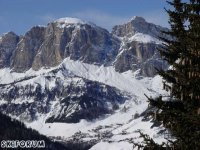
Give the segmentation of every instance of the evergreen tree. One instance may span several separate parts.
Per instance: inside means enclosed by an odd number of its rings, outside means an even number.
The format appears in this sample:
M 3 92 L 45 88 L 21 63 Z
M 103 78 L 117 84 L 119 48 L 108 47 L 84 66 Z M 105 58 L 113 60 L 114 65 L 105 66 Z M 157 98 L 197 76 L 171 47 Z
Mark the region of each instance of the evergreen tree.
M 191 101 L 192 105 L 192 106 L 196 108 L 196 113 L 199 114 L 200 114 L 200 0 L 190 0 L 190 2 L 191 3 L 187 4 L 188 18 L 189 25 L 188 26 L 188 49 L 189 53 L 188 58 L 188 82 L 188 96 L 187 98 Z
M 167 60 L 171 67 L 168 71 L 159 70 L 159 73 L 164 79 L 167 83 L 164 83 L 164 87 L 166 90 L 170 90 L 172 98 L 172 99 L 181 100 L 185 100 L 184 93 L 185 95 L 186 86 L 185 88 L 187 81 L 188 81 L 186 76 L 187 76 L 186 70 L 184 68 L 187 63 L 188 47 L 187 38 L 187 30 L 185 24 L 187 20 L 186 19 L 186 11 L 185 7 L 186 5 L 185 3 L 181 3 L 181 0 L 175 0 L 172 2 L 168 2 L 170 5 L 174 7 L 174 10 L 167 10 L 167 14 L 168 13 L 170 18 L 169 23 L 171 26 L 171 30 L 167 32 L 164 32 L 164 34 L 168 35 L 173 38 L 170 40 L 163 38 L 162 39 L 165 43 L 163 48 L 159 50 L 164 59 Z
M 159 70 L 159 74 L 163 77 L 164 81 L 164 89 L 169 90 L 171 95 L 167 101 L 163 101 L 161 96 L 156 99 L 148 98 L 151 105 L 155 107 L 159 110 L 155 116 L 157 120 L 163 123 L 165 127 L 171 131 L 172 135 L 176 137 L 176 141 L 172 142 L 169 138 L 170 143 L 167 144 L 166 149 L 200 149 L 200 0 L 189 0 L 188 2 L 184 2 L 181 0 L 173 0 L 168 2 L 173 8 L 173 10 L 167 10 L 169 17 L 169 23 L 171 27 L 170 31 L 164 32 L 164 34 L 172 37 L 171 40 L 161 37 L 165 44 L 159 50 L 163 58 L 169 62 L 170 67 L 167 71 Z M 149 149 L 154 149 L 156 147 L 154 142 L 153 148 L 151 144 L 147 143 L 147 146 L 144 148 L 152 147 Z M 171 148 L 167 147 L 169 144 Z

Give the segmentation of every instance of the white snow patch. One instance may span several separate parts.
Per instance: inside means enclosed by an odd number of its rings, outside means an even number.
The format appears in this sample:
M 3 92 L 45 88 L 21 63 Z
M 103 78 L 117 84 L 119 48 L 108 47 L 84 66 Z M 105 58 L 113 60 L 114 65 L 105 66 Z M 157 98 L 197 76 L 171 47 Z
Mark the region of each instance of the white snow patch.
M 31 76 L 36 76 L 43 75 L 51 71 L 52 70 L 53 70 L 57 67 L 53 67 L 48 69 L 42 68 L 40 70 L 36 71 L 32 69 L 32 68 L 25 72 L 21 73 L 13 72 L 10 68 L 6 68 L 0 69 L 0 83 L 3 84 L 7 84 L 11 83 L 15 81 L 17 81 L 23 78 Z
M 158 93 L 160 94 L 158 95 L 169 96 L 170 93 L 163 89 L 163 81 L 164 81 L 162 77 L 158 75 L 156 76 L 152 79 L 151 85 L 151 89 Z
M 76 18 L 67 17 L 65 18 L 61 18 L 56 20 L 55 22 L 67 24 L 85 24 L 86 22 L 80 19 Z
M 137 33 L 135 34 L 127 40 L 130 42 L 132 41 L 136 41 L 144 43 L 151 43 L 162 44 L 162 41 L 158 40 L 158 39 L 151 36 L 147 34 L 139 33 Z
M 97 81 L 108 85 L 113 86 L 123 91 L 125 91 L 133 94 L 142 98 L 146 98 L 144 97 L 144 93 L 149 93 L 149 92 L 145 87 L 145 85 L 140 83 L 137 79 L 134 78 L 134 73 L 130 71 L 126 72 L 122 74 L 115 71 L 114 67 L 111 66 L 109 67 L 100 66 L 83 63 L 79 61 L 75 61 L 71 60 L 68 58 L 66 58 L 61 65 L 65 67 L 65 69 L 69 70 L 69 71 L 78 76 L 80 76 L 90 80 Z
M 0 101 L 0 105 L 7 104 L 8 102 L 9 101 L 1 100 Z
M 33 103 L 35 101 L 32 99 L 24 99 L 18 98 L 13 101 L 12 102 L 12 103 L 17 104 L 29 103 Z
M 116 143 L 118 142 L 112 143 L 105 142 L 101 142 L 97 144 L 90 149 L 91 150 L 131 150 L 133 149 L 133 145 L 127 142 L 120 142 Z
M 65 18 L 61 18 L 54 21 L 54 23 L 57 23 L 58 25 L 58 27 L 63 28 L 69 26 L 67 25 L 75 24 L 73 25 L 87 24 L 94 26 L 95 25 L 91 23 L 77 18 L 67 17 Z

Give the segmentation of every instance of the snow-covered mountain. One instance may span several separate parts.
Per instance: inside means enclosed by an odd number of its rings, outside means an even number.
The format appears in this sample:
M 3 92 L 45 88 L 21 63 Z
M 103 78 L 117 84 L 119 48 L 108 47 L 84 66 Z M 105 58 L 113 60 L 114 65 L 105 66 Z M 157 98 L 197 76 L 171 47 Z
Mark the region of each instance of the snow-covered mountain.
M 140 69 L 140 74 L 144 76 L 153 76 L 157 73 L 156 72 L 155 68 L 162 69 L 166 69 L 167 67 L 167 63 L 161 59 L 157 50 L 157 49 L 162 43 L 163 42 L 158 39 L 158 37 L 166 36 L 167 35 L 163 35 L 161 31 L 165 31 L 169 29 L 167 29 L 162 27 L 151 23 L 146 22 L 144 18 L 139 17 L 135 16 L 128 22 L 122 25 L 117 25 L 113 27 L 112 34 L 116 36 L 122 41 L 120 47 L 119 52 L 114 62 L 115 69 L 120 72 L 129 71 L 127 70 L 132 70 L 136 71 L 136 70 Z
M 0 68 L 9 67 L 16 72 L 23 72 L 31 69 L 38 70 L 42 67 L 54 67 L 60 64 L 64 59 L 68 57 L 73 60 L 79 60 L 86 63 L 99 65 L 114 66 L 116 71 L 123 72 L 130 70 L 135 70 L 141 69 L 141 74 L 145 76 L 155 76 L 155 71 L 154 66 L 165 69 L 168 65 L 160 59 L 156 49 L 161 43 L 157 38 L 162 30 L 166 30 L 165 28 L 146 22 L 142 17 L 135 17 L 129 22 L 122 25 L 118 25 L 114 27 L 112 33 L 110 33 L 106 30 L 91 23 L 74 18 L 62 18 L 48 24 L 46 27 L 42 26 L 36 26 L 30 29 L 25 35 L 20 37 L 12 33 L 8 33 L 2 36 L 0 43 L 1 53 L 0 61 L 2 65 L 1 64 Z M 6 43 L 10 43 L 9 51 L 7 47 Z M 5 50 L 7 54 L 4 54 Z
M 62 62 L 64 58 L 69 57 L 73 60 L 79 60 L 86 63 L 101 65 L 101 64 L 110 65 L 116 56 L 118 52 L 119 46 L 120 43 L 118 39 L 113 37 L 108 31 L 95 25 L 91 23 L 88 23 L 79 19 L 71 18 L 62 18 L 50 23 L 46 27 L 38 26 L 34 27 L 27 32 L 19 42 L 17 46 L 15 51 L 13 51 L 12 60 L 10 65 L 13 70 L 17 72 L 22 72 L 32 68 L 36 71 L 42 67 L 53 67 L 58 65 Z
M 0 110 L 6 113 L 19 118 L 21 120 L 29 122 L 37 120 L 42 116 L 48 114 L 48 117 L 46 118 L 46 122 L 57 122 L 76 123 L 83 119 L 90 120 L 95 119 L 104 114 L 109 114 L 113 112 L 117 107 L 119 105 L 128 99 L 128 94 L 123 93 L 118 89 L 97 81 L 87 79 L 72 72 L 65 67 L 65 64 L 70 62 L 63 62 L 59 67 L 51 70 L 45 73 L 38 75 L 35 74 L 29 75 L 29 71 L 25 74 L 23 73 L 21 78 L 14 78 L 14 81 L 4 83 L 0 85 L 1 88 L 0 97 L 3 101 L 1 101 Z M 11 76 L 14 74 L 11 73 L 7 76 Z M 9 104 L 6 102 L 10 102 Z
M 154 138 L 159 142 L 163 141 L 164 137 L 158 134 L 162 131 L 166 131 L 161 127 L 153 127 L 153 123 L 150 118 L 143 119 L 148 103 L 144 94 L 155 96 L 159 93 L 167 94 L 162 89 L 162 79 L 156 75 L 154 67 L 165 69 L 169 66 L 160 57 L 156 49 L 162 42 L 157 38 L 165 28 L 146 22 L 142 17 L 134 17 L 127 23 L 115 26 L 111 33 L 106 30 L 92 23 L 75 18 L 62 18 L 50 23 L 46 26 L 36 26 L 32 28 L 23 36 L 18 36 L 12 32 L 4 34 L 0 39 L 0 111 L 18 119 L 24 122 L 29 126 L 54 139 L 61 140 L 67 143 L 83 143 L 93 146 L 91 149 L 121 149 L 132 149 L 132 142 L 141 141 L 137 130 L 140 129 Z

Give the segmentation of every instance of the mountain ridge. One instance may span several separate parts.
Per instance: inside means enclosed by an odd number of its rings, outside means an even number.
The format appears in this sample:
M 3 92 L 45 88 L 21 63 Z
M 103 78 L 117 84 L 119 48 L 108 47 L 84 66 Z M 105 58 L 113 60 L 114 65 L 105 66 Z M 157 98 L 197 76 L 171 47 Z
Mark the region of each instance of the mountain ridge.
M 42 67 L 54 67 L 60 64 L 64 58 L 68 57 L 73 60 L 79 60 L 85 63 L 93 64 L 111 66 L 114 64 L 116 71 L 123 72 L 130 70 L 136 70 L 141 69 L 141 74 L 145 76 L 154 76 L 156 72 L 152 65 L 156 65 L 157 69 L 164 69 L 168 66 L 164 61 L 158 60 L 160 57 L 156 50 L 159 45 L 162 44 L 157 38 L 157 37 L 161 30 L 166 30 L 166 29 L 154 24 L 146 22 L 143 18 L 135 16 L 129 22 L 122 25 L 114 26 L 112 32 L 109 33 L 108 31 L 89 22 L 75 18 L 61 18 L 47 24 L 47 26 L 35 26 L 28 31 L 24 36 L 20 37 L 19 41 L 15 43 L 15 46 L 6 58 L 11 61 L 6 63 L 4 58 L 0 56 L 1 68 L 9 67 L 16 72 L 23 72 L 31 68 L 38 70 Z M 0 47 L 2 47 L 0 53 L 3 53 L 4 49 L 2 42 L 0 42 Z M 151 57 L 153 58 L 150 62 L 146 59 Z M 146 69 L 150 66 L 150 70 Z M 19 36 L 15 36 L 19 39 Z

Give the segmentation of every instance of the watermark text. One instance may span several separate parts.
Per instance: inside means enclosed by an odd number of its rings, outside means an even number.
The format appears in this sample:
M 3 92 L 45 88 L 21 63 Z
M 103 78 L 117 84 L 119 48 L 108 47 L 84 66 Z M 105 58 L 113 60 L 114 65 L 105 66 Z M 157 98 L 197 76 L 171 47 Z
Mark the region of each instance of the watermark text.
M 1 143 L 1 148 L 45 148 L 45 141 L 43 140 L 39 141 L 35 140 L 26 140 L 28 141 L 22 140 L 2 140 Z

